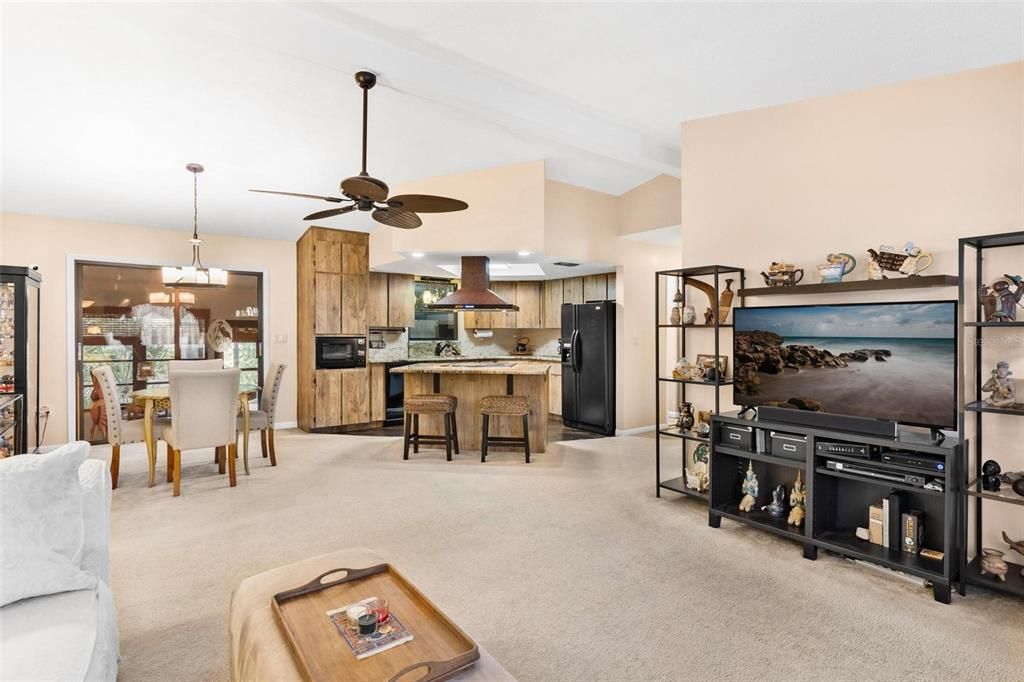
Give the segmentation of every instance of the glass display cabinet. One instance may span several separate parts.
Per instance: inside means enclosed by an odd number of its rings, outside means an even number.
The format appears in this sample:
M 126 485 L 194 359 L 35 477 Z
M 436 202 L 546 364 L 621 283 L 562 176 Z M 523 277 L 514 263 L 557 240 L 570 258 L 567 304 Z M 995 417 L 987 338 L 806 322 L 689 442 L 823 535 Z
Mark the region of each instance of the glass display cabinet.
M 40 296 L 41 275 L 33 268 L 0 265 L 0 398 L 14 394 L 22 396 L 21 405 L 24 427 L 18 430 L 18 441 L 14 444 L 15 452 L 31 452 L 38 447 L 40 438 L 39 419 L 39 392 Z

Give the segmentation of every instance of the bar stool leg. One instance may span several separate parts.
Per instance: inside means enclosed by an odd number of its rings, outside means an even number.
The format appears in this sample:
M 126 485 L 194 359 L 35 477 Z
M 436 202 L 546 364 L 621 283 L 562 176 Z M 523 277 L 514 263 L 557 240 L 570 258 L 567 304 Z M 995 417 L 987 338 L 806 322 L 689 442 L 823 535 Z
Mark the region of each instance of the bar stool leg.
M 419 426 L 419 414 L 413 414 L 413 431 L 412 435 L 413 445 L 413 453 L 419 453 L 419 445 L 420 447 L 419 438 L 420 433 Z
M 485 462 L 488 451 L 489 416 L 485 413 L 482 417 L 482 433 L 481 456 L 481 462 Z
M 523 415 L 522 419 L 525 454 L 525 463 L 530 464 L 530 449 L 529 434 L 528 415 Z
M 405 424 L 403 442 L 403 460 L 409 460 L 409 445 L 412 423 L 412 414 L 405 414 Z
M 451 412 L 451 417 L 452 429 L 454 441 L 454 450 L 455 454 L 460 454 L 460 451 L 458 433 L 457 420 L 455 412 Z
M 453 442 L 451 421 L 452 413 L 445 413 L 443 418 L 445 434 L 445 440 L 446 458 L 448 462 L 452 461 L 452 448 Z

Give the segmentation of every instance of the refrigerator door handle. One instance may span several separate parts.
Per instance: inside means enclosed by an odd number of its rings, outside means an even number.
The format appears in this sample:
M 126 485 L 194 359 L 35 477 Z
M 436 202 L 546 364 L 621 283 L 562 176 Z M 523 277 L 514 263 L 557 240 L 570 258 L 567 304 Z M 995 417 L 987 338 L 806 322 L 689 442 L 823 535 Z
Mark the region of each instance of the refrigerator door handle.
M 573 371 L 578 373 L 580 371 L 579 344 L 579 329 L 573 331 L 573 334 L 571 340 L 571 358 Z

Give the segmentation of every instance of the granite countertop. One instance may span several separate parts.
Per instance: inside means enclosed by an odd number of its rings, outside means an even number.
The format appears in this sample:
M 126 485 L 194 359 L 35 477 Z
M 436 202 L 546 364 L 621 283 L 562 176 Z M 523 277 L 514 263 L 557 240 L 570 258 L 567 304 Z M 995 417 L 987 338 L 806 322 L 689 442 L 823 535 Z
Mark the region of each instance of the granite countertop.
M 492 360 L 493 359 L 482 360 L 478 359 L 474 362 L 440 360 L 435 362 L 419 362 L 391 369 L 391 373 L 450 374 L 523 375 L 536 376 L 546 376 L 550 370 L 550 366 L 531 362 Z
M 412 358 L 405 358 L 397 360 L 388 360 L 386 363 L 397 362 L 424 363 L 469 362 L 483 362 L 500 361 L 507 362 L 511 361 L 518 362 L 561 362 L 560 356 L 555 355 L 499 355 L 495 356 L 443 356 Z M 370 364 L 386 364 L 383 362 L 377 362 L 370 360 Z

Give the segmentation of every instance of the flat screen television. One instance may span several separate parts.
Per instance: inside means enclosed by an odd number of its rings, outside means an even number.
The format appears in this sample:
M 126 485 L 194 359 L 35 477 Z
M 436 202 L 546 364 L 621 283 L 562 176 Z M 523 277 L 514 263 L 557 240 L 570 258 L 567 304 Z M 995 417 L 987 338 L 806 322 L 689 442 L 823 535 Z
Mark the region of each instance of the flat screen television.
M 767 405 L 886 420 L 908 425 L 950 429 L 957 425 L 957 397 L 956 382 L 957 354 L 956 331 L 957 305 L 955 301 L 734 308 L 734 403 L 748 408 Z

